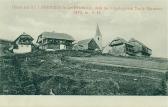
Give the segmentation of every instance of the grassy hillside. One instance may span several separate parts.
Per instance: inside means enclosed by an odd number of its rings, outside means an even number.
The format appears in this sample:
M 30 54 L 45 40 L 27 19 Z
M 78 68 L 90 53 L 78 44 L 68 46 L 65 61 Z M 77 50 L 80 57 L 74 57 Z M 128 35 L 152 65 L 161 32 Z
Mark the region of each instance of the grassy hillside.
M 140 58 L 138 59 L 131 57 L 133 58 L 127 57 L 121 57 L 107 56 L 97 55 L 99 56 L 85 57 L 71 57 L 68 59 L 76 61 L 83 62 L 91 63 L 101 65 L 118 66 L 124 67 L 139 68 L 152 70 L 160 72 L 166 72 L 168 69 L 168 61 L 164 60 L 153 60 L 148 58 L 144 59 L 142 58 L 141 60 Z
M 37 52 L 29 54 L 21 55 L 14 55 L 2 57 L 0 59 L 0 69 L 1 67 L 0 76 L 0 94 L 25 94 L 30 95 L 35 94 L 39 95 L 40 93 L 45 95 L 50 94 L 50 91 L 57 95 L 166 95 L 166 73 L 162 71 L 168 69 L 163 65 L 167 63 L 166 61 L 149 59 L 154 62 L 151 62 L 148 64 L 165 63 L 159 65 L 164 67 L 158 70 L 159 66 L 155 67 L 144 65 L 150 68 L 148 69 L 141 69 L 142 64 L 138 67 L 130 67 L 129 63 L 130 64 L 136 64 L 132 62 L 140 63 L 137 61 L 145 61 L 147 59 L 131 58 L 125 58 L 109 56 L 103 56 L 99 54 L 87 52 L 71 51 L 59 51 L 57 52 Z M 103 64 L 95 63 L 90 63 L 99 58 L 105 61 Z M 121 66 L 115 66 L 112 64 L 119 65 L 125 65 L 129 67 Z M 157 71 L 152 69 L 157 69 Z

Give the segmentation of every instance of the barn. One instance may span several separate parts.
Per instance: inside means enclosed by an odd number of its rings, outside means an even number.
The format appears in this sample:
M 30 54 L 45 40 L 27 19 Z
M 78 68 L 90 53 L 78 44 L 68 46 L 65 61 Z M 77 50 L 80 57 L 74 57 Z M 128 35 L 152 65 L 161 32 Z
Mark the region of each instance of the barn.
M 12 44 L 12 47 L 10 48 L 13 52 L 14 53 L 19 54 L 32 52 L 32 48 L 33 44 L 32 42 L 34 39 L 29 35 L 24 32 L 15 40 L 14 41 Z
M 136 56 L 150 56 L 152 54 L 152 50 L 145 45 L 139 41 L 133 38 L 131 39 L 130 39 L 128 43 L 134 46 L 134 52 Z
M 38 36 L 37 42 L 39 46 L 39 50 L 40 49 L 47 51 L 63 50 L 71 50 L 73 46 L 72 42 L 74 42 L 74 39 L 71 35 L 63 33 L 49 32 L 44 32 Z
M 133 45 L 129 44 L 127 41 L 122 38 L 117 37 L 117 38 L 112 41 L 109 45 L 104 48 L 103 53 L 106 53 L 111 54 L 117 56 L 134 56 L 134 54 Z

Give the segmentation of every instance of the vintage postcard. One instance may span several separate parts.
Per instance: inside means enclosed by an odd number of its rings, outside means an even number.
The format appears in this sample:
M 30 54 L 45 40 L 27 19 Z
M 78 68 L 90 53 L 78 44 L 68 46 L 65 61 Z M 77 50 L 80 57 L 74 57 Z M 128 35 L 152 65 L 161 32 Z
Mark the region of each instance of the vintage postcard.
M 168 107 L 167 99 L 168 91 L 168 55 L 167 10 L 167 0 L 0 0 L 0 85 L 0 93 L 1 97 L 5 97 L 2 104 L 6 107 L 5 104 L 12 106 L 10 102 L 13 99 L 17 100 L 17 98 L 25 101 L 28 97 L 28 101 L 37 100 L 36 105 L 39 106 L 40 102 L 44 102 L 44 98 L 50 99 L 46 105 L 56 101 L 59 106 L 66 106 L 61 104 L 61 102 L 67 102 L 66 104 L 73 106 L 77 106 L 75 101 L 79 101 L 82 106 L 96 106 L 108 106 L 112 101 L 114 106 L 118 106 L 119 101 L 121 105 L 128 103 L 130 107 L 138 107 L 141 105 L 147 106 L 151 106 L 150 104 L 157 106 Z M 31 106 L 31 103 L 23 103 L 18 106 Z M 149 105 L 146 104 L 149 99 L 156 103 L 148 102 Z M 126 101 L 124 102 L 120 102 L 120 98 Z M 74 103 L 69 102 L 74 99 Z M 143 102 L 138 103 L 138 99 Z M 131 104 L 131 100 L 136 102 L 132 103 Z M 160 96 L 161 98 L 155 97 Z

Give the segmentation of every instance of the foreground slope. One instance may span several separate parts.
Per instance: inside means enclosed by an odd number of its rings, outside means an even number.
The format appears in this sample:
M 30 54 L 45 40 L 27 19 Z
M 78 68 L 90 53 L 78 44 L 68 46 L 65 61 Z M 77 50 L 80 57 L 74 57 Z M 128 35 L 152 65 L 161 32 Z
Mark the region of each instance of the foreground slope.
M 166 95 L 166 80 L 167 60 L 160 59 L 154 58 L 149 59 L 143 58 L 125 58 L 119 57 L 98 55 L 93 53 L 76 51 L 60 51 L 56 52 L 36 52 L 31 54 L 19 55 L 14 55 L 5 57 L 1 57 L 0 61 L 1 65 L 0 64 L 1 69 L 0 74 L 1 78 L 0 87 L 0 94 L 26 94 L 30 95 L 35 94 L 50 94 L 51 92 L 57 95 Z

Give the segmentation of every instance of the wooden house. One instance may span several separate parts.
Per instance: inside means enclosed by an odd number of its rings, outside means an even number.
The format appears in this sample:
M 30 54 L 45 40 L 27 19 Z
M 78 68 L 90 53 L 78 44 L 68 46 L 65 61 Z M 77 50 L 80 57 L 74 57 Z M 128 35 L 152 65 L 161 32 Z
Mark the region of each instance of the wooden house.
M 74 47 L 75 50 L 102 50 L 102 35 L 100 31 L 99 27 L 97 24 L 96 32 L 95 36 L 93 38 L 82 40 L 75 44 Z
M 122 38 L 117 37 L 117 38 L 112 41 L 109 45 L 104 48 L 103 53 L 106 53 L 111 54 L 117 56 L 133 56 L 134 54 L 133 45 L 129 44 L 127 41 Z
M 152 54 L 152 50 L 145 45 L 139 41 L 134 39 L 130 39 L 128 43 L 134 46 L 134 52 L 136 56 L 150 56 Z
M 73 46 L 72 42 L 74 41 L 74 38 L 70 35 L 64 33 L 48 32 L 44 32 L 38 36 L 37 42 L 39 45 L 39 49 L 45 50 L 48 51 L 63 50 L 71 50 Z
M 12 47 L 10 48 L 13 52 L 14 53 L 19 54 L 32 52 L 32 48 L 33 44 L 32 42 L 34 39 L 29 35 L 25 33 L 22 34 L 15 40 L 14 41 L 12 44 Z

